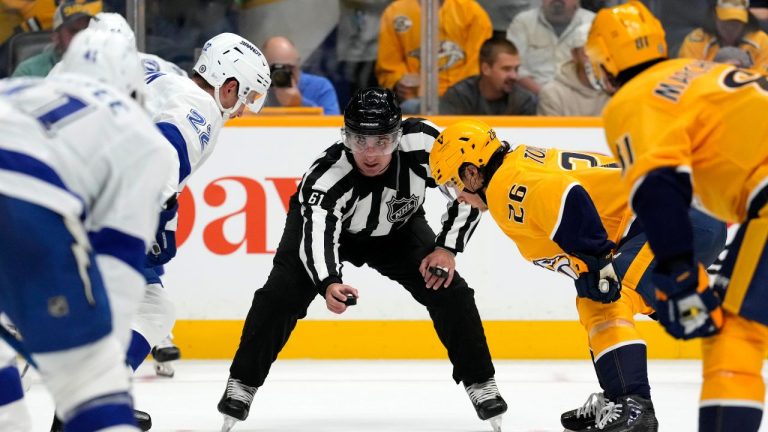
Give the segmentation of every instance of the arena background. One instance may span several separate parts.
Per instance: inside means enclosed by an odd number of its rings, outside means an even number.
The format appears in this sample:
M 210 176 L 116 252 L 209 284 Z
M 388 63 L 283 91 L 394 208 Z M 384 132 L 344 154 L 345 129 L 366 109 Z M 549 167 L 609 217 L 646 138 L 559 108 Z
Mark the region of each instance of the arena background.
M 238 343 L 242 322 L 250 306 L 252 295 L 266 280 L 283 227 L 287 203 L 300 177 L 314 159 L 340 136 L 341 117 L 299 116 L 261 116 L 232 120 L 224 128 L 214 155 L 192 178 L 181 200 L 179 239 L 181 245 L 178 256 L 168 267 L 165 284 L 177 307 L 178 321 L 174 330 L 175 340 L 186 358 L 231 358 Z M 586 333 L 578 322 L 575 306 L 575 292 L 572 281 L 523 261 L 513 243 L 499 230 L 488 215 L 484 216 L 466 251 L 457 258 L 457 267 L 474 289 L 494 359 L 570 359 L 589 358 Z M 365 267 L 359 268 L 344 265 L 344 281 L 361 290 L 358 304 L 339 317 L 326 310 L 324 301 L 318 297 L 282 352 L 280 358 L 372 359 L 425 359 L 446 357 L 424 308 L 416 302 L 402 288 Z M 503 140 L 540 146 L 608 152 L 598 118 L 487 117 Z M 649 358 L 699 358 L 699 342 L 681 342 L 670 339 L 656 323 L 639 316 L 639 331 L 647 339 Z M 447 201 L 435 190 L 424 206 L 431 226 L 437 227 Z M 434 117 L 435 124 L 444 127 L 458 118 Z

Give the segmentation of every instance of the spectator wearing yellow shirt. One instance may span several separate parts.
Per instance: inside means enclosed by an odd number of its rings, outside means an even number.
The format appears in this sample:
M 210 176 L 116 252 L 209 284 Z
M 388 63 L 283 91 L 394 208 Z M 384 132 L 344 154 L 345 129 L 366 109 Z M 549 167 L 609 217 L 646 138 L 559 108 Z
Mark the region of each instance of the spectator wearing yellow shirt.
M 415 107 L 419 92 L 421 17 L 420 0 L 397 0 L 386 8 L 381 19 L 376 74 L 380 86 L 394 89 L 401 103 L 411 100 L 410 106 Z M 439 26 L 438 33 L 439 44 L 438 61 L 438 91 L 441 96 L 449 87 L 465 78 L 479 73 L 479 53 L 481 45 L 492 36 L 492 26 L 489 16 L 475 0 L 441 0 L 438 15 Z M 415 112 L 403 107 L 404 112 Z
M 712 61 L 721 47 L 736 47 L 741 49 L 749 55 L 755 68 L 763 73 L 768 73 L 768 35 L 759 29 L 758 21 L 749 10 L 749 0 L 719 0 L 707 23 L 703 26 L 692 31 L 685 39 L 677 55 L 682 58 L 694 58 Z

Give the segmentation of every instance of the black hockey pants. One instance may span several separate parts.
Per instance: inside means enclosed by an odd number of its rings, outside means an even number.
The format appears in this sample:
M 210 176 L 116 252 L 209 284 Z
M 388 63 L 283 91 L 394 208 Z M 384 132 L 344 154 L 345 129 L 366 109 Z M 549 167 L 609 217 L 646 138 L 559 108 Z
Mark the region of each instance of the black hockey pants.
M 346 233 L 340 237 L 340 258 L 357 266 L 365 264 L 406 288 L 416 300 L 427 308 L 439 338 L 448 351 L 448 356 L 453 365 L 453 380 L 467 384 L 483 382 L 495 374 L 481 321 L 474 299 L 474 292 L 457 272 L 450 286 L 436 290 L 427 289 L 418 268 L 422 259 L 435 249 L 435 235 L 422 214 L 412 216 L 407 224 L 388 236 L 360 239 Z M 301 238 L 302 220 L 297 203 L 293 198 L 283 234 L 275 256 L 272 270 L 265 285 L 255 292 L 252 305 L 246 318 L 239 346 L 230 369 L 231 376 L 240 380 L 246 385 L 259 387 L 264 383 L 271 366 L 286 343 L 298 320 L 306 316 L 308 306 L 319 295 L 299 256 L 299 246 Z

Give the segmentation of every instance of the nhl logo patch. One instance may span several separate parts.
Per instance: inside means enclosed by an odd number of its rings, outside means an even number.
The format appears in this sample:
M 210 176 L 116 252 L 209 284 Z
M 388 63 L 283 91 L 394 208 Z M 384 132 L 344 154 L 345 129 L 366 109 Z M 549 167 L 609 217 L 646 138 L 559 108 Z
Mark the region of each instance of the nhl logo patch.
M 418 206 L 418 197 L 413 194 L 408 198 L 397 199 L 396 197 L 392 197 L 387 203 L 388 208 L 387 219 L 391 224 L 406 219 Z

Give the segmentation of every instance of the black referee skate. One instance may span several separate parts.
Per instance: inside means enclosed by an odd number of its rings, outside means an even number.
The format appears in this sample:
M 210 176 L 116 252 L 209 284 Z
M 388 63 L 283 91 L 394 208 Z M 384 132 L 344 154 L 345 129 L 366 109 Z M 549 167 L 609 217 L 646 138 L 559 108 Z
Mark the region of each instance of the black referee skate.
M 502 416 L 507 410 L 507 404 L 501 396 L 499 392 L 494 377 L 482 383 L 472 384 L 468 386 L 465 383 L 465 388 L 480 420 L 488 420 L 492 427 L 494 432 L 501 432 L 501 426 Z
M 655 416 L 655 411 L 651 400 L 635 395 L 622 396 L 613 401 L 606 399 L 601 392 L 591 395 L 582 408 L 564 413 L 561 417 L 561 423 L 566 430 L 578 432 L 586 431 L 625 432 L 658 432 L 658 422 Z
M 223 432 L 229 432 L 234 426 L 237 421 L 243 421 L 247 418 L 252 401 L 257 388 L 248 386 L 242 383 L 237 379 L 229 377 L 225 391 L 217 406 L 218 411 L 224 415 L 224 423 L 221 430 Z

